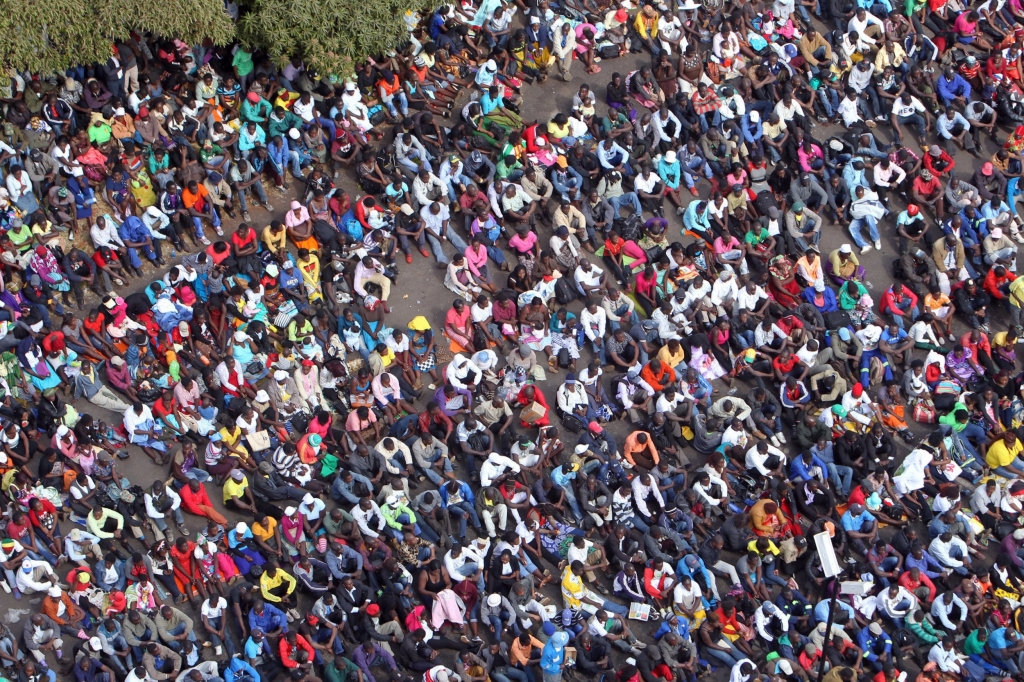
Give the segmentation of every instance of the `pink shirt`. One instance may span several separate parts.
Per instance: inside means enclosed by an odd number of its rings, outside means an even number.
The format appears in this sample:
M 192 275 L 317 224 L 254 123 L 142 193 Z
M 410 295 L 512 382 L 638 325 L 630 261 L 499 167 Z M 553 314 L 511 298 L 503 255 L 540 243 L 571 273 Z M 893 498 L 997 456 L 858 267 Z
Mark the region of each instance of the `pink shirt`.
M 529 232 L 524 239 L 518 233 L 514 234 L 509 240 L 509 245 L 519 252 L 524 254 L 529 252 L 537 242 L 537 235 L 533 232 Z
M 479 277 L 481 268 L 486 266 L 488 256 L 486 247 L 481 244 L 477 246 L 477 250 L 471 245 L 466 248 L 465 255 L 468 266 L 473 275 Z

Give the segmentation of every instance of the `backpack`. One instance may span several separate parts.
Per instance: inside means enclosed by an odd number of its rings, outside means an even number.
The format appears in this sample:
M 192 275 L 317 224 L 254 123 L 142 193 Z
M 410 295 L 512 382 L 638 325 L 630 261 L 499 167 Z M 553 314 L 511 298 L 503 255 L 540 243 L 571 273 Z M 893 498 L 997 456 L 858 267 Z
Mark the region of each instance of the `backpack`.
M 844 310 L 838 310 L 825 313 L 823 317 L 826 329 L 831 330 L 835 330 L 851 326 L 851 319 L 848 312 Z
M 614 228 L 625 241 L 636 241 L 639 237 L 641 233 L 642 222 L 640 216 L 633 214 L 625 218 L 617 217 L 612 224 Z
M 555 286 L 555 297 L 559 304 L 566 305 L 570 303 L 578 298 L 578 293 L 575 289 L 572 283 L 571 284 L 565 276 L 557 280 Z
M 898 280 L 899 281 L 907 279 L 907 274 L 904 270 L 903 265 L 900 259 L 894 259 L 892 267 L 894 280 Z
M 578 415 L 571 413 L 563 413 L 562 418 L 562 424 L 566 429 L 572 433 L 577 434 L 582 432 L 586 425 Z

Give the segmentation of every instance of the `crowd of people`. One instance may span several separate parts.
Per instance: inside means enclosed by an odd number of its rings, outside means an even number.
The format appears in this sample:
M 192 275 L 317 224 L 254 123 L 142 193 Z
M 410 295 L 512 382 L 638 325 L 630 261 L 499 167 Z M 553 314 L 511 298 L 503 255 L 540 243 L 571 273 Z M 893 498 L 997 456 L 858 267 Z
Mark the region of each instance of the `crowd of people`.
M 1024 307 L 1024 277 L 1017 277 L 1019 179 L 1024 172 L 1024 10 L 1018 0 L 964 6 L 961 0 L 783 0 L 736 3 L 481 0 L 408 16 L 409 41 L 341 78 L 235 46 L 209 48 L 141 35 L 113 45 L 109 61 L 54 74 L 6 73 L 0 134 L 0 420 L 3 588 L 39 604 L 22 623 L 0 624 L 0 671 L 19 682 L 275 682 L 536 682 L 574 677 L 615 682 L 693 682 L 708 674 L 735 682 L 974 682 L 1020 676 L 1024 660 L 1024 384 L 1016 356 Z M 441 319 L 392 313 L 400 271 L 419 257 L 435 263 L 453 303 Z M 583 74 L 605 90 L 581 84 L 570 105 L 539 122 L 523 116 L 549 75 L 568 81 Z M 439 272 L 412 285 L 423 302 L 442 290 Z M 896 254 L 868 268 L 871 250 Z M 267 192 L 288 204 L 279 220 Z

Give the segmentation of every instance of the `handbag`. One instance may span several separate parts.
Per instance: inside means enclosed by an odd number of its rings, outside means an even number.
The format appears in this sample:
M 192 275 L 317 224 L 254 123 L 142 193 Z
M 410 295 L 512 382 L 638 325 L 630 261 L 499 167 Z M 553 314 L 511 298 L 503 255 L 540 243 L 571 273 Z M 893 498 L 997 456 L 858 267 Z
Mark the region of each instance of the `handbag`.
M 918 399 L 915 403 L 913 408 L 912 415 L 913 420 L 922 424 L 935 424 L 937 421 L 937 412 L 935 406 L 930 400 L 924 399 Z

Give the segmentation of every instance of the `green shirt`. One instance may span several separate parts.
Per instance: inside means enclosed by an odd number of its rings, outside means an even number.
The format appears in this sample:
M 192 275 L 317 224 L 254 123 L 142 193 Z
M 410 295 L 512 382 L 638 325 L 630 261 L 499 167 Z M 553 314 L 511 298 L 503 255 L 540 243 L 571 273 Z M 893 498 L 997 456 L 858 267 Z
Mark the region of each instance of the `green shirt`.
M 985 649 L 985 644 L 979 640 L 978 634 L 979 630 L 973 630 L 966 639 L 962 645 L 964 653 L 968 655 L 982 654 Z
M 223 149 L 215 144 L 208 150 L 204 147 L 199 150 L 198 155 L 201 162 L 205 164 L 212 158 L 223 155 Z
M 907 627 L 922 643 L 929 644 L 936 644 L 940 639 L 939 634 L 931 624 L 926 621 L 919 623 L 912 623 L 907 621 Z
M 88 135 L 90 143 L 100 144 L 101 145 L 107 143 L 112 137 L 112 128 L 107 124 L 103 122 L 100 126 L 90 125 L 88 129 Z
M 504 156 L 497 163 L 495 172 L 496 176 L 502 179 L 506 178 L 514 171 L 524 166 L 517 160 L 511 166 L 506 166 Z
M 239 48 L 235 53 L 232 60 L 232 65 L 239 77 L 247 75 L 253 71 L 254 66 L 251 53 Z
M 348 677 L 351 676 L 357 680 L 357 673 L 359 669 L 354 663 L 347 658 L 343 658 L 344 666 L 341 670 L 337 668 L 334 661 L 335 659 L 330 661 L 325 667 L 325 676 L 328 682 L 346 682 Z
M 940 424 L 951 426 L 955 432 L 959 432 L 963 431 L 969 421 L 965 422 L 960 422 L 956 420 L 956 415 L 961 412 L 966 412 L 967 408 L 964 404 L 957 402 L 950 413 L 940 416 L 938 420 Z

